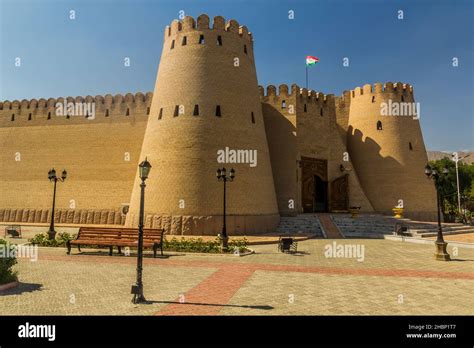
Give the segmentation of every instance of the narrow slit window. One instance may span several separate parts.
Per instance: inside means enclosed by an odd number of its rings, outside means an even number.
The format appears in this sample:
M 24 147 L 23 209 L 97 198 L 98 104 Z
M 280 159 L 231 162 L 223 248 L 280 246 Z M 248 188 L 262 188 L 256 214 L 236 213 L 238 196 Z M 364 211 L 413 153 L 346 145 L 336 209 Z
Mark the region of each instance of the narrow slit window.
M 223 116 L 221 114 L 221 109 L 220 105 L 217 105 L 216 107 L 216 111 L 215 116 L 219 117 Z
M 158 120 L 161 120 L 163 116 L 163 108 L 160 108 L 159 117 L 158 115 Z
M 200 35 L 199 40 L 199 44 L 204 44 L 205 43 L 204 36 L 205 35 Z
M 129 116 L 130 115 L 130 111 L 128 107 L 126 111 L 126 116 Z
M 413 148 L 412 144 L 410 141 L 409 144 L 409 150 L 411 150 L 412 152 Z
M 171 47 L 171 49 L 174 49 L 175 41 L 176 40 L 172 40 Z
M 15 119 L 15 114 L 12 114 L 11 119 L 11 121 L 14 121 Z
M 307 110 L 307 104 L 304 104 L 304 111 L 306 114 Z
M 286 107 L 286 100 L 282 100 L 281 107 L 283 109 L 287 108 Z
M 320 112 L 320 116 L 323 116 L 323 110 L 321 107 Z
M 255 119 L 254 112 L 251 112 L 251 119 L 253 124 L 255 124 Z
M 372 96 L 372 103 L 376 102 L 375 101 L 375 96 Z
M 109 109 L 106 109 L 105 117 L 109 117 Z
M 193 116 L 199 116 L 199 105 L 195 105 L 194 107 Z
M 380 122 L 379 120 L 377 123 L 377 130 L 382 130 L 383 129 L 382 124 L 381 120 Z
M 247 54 L 247 47 L 244 43 L 244 53 Z
M 150 107 L 147 107 L 147 110 L 146 115 L 149 115 L 150 113 Z
M 404 96 L 402 94 L 401 98 L 401 102 L 404 102 Z
M 29 112 L 28 121 L 31 121 L 32 119 L 32 114 L 30 113 Z
M 185 35 L 182 40 L 182 46 L 185 46 L 187 43 L 187 38 Z
M 51 118 L 51 112 L 48 112 L 48 114 L 47 119 L 50 120 Z
M 179 105 L 176 105 L 175 108 L 174 113 L 174 117 L 177 117 L 179 114 Z
M 217 46 L 222 46 L 222 37 L 219 35 L 217 38 Z

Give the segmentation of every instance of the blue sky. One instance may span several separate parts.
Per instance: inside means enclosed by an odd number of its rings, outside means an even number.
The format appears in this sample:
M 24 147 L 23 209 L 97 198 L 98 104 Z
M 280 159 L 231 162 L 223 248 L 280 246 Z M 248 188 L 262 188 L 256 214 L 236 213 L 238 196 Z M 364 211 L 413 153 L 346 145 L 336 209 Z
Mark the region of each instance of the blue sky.
M 309 54 L 320 58 L 320 63 L 310 69 L 310 88 L 327 93 L 341 94 L 343 90 L 353 89 L 366 83 L 400 81 L 414 85 L 416 100 L 421 103 L 421 122 L 427 148 L 433 150 L 470 150 L 474 148 L 473 66 L 474 16 L 472 0 L 334 0 L 306 1 L 244 0 L 220 1 L 84 0 L 80 1 L 52 0 L 0 0 L 1 19 L 0 88 L 0 100 L 43 98 L 66 96 L 145 92 L 153 90 L 162 45 L 163 29 L 183 11 L 188 15 L 195 17 L 202 13 L 236 19 L 241 25 L 246 25 L 254 35 L 256 60 L 259 84 L 263 85 L 283 83 L 305 85 L 304 57 Z M 350 67 L 342 67 L 342 57 L 349 57 Z M 76 20 L 69 20 L 69 10 L 76 10 Z M 131 57 L 131 67 L 124 67 L 124 57 Z M 404 10 L 404 20 L 397 19 L 397 10 Z M 459 67 L 452 67 L 453 56 L 459 58 Z M 288 18 L 288 10 L 293 10 L 296 16 L 292 21 Z M 15 57 L 21 57 L 21 67 L 15 67 Z

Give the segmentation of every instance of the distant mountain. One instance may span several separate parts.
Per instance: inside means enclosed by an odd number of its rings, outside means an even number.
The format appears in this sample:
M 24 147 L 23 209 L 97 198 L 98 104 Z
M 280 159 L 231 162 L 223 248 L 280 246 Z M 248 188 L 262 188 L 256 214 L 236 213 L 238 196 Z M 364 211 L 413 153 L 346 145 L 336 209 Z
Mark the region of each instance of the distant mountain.
M 429 161 L 434 160 L 439 160 L 445 157 L 449 158 L 450 160 L 452 157 L 452 152 L 446 151 L 427 151 L 428 159 Z M 469 155 L 469 157 L 463 159 L 460 161 L 466 163 L 470 164 L 474 162 L 474 151 L 462 152 L 464 151 L 458 151 L 459 158 L 461 158 L 467 155 Z

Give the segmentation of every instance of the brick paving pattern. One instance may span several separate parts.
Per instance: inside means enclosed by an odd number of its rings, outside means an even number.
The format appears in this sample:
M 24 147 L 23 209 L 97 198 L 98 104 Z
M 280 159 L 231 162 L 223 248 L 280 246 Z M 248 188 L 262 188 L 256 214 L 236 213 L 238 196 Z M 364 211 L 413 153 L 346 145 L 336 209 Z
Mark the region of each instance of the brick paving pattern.
M 330 214 L 326 214 L 320 213 L 321 214 L 317 214 L 317 216 L 326 234 L 326 237 L 330 239 L 337 238 L 344 238 L 344 237 L 334 223 L 332 219 Z
M 40 248 L 38 262 L 20 258 L 17 267 L 21 283 L 19 287 L 0 294 L 0 314 L 78 315 L 83 314 L 166 315 L 270 315 L 419 314 L 474 314 L 474 299 L 471 293 L 474 286 L 474 250 L 466 248 L 448 249 L 454 261 L 442 262 L 433 260 L 434 246 L 378 240 L 308 240 L 298 243 L 298 254 L 281 254 L 275 245 L 252 246 L 257 254 L 241 257 L 230 255 L 188 254 L 167 252 L 168 258 L 152 258 L 148 252 L 144 262 L 144 291 L 149 304 L 135 305 L 131 303 L 130 287 L 135 281 L 136 257 L 132 256 L 107 256 L 107 251 L 91 251 L 67 256 L 63 248 Z M 324 256 L 325 248 L 334 242 L 341 244 L 359 244 L 365 247 L 364 261 L 360 262 L 353 258 L 329 258 Z

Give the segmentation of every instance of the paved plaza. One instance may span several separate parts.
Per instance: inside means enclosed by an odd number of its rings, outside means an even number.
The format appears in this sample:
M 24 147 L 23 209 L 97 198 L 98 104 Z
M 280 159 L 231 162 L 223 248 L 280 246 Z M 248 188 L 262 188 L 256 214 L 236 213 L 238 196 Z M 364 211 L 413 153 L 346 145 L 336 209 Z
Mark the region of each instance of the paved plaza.
M 474 248 L 447 248 L 454 261 L 444 262 L 433 260 L 434 246 L 377 239 L 309 239 L 298 243 L 298 254 L 281 254 L 275 244 L 250 246 L 256 253 L 248 256 L 198 254 L 165 252 L 167 257 L 153 259 L 148 251 L 144 263 L 144 290 L 148 304 L 132 305 L 130 290 L 136 275 L 136 258 L 134 254 L 130 256 L 108 256 L 107 251 L 85 250 L 79 254 L 75 248 L 72 255 L 66 255 L 64 248 L 39 248 L 37 262 L 24 258 L 18 258 L 19 287 L 0 293 L 0 314 L 7 315 L 215 315 L 474 315 L 474 309 Z M 325 250 L 334 242 L 338 245 L 364 246 L 363 257 L 325 257 Z

